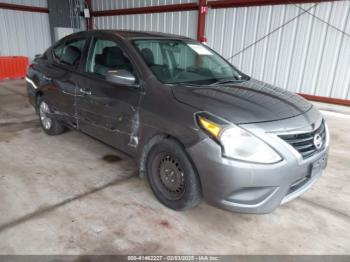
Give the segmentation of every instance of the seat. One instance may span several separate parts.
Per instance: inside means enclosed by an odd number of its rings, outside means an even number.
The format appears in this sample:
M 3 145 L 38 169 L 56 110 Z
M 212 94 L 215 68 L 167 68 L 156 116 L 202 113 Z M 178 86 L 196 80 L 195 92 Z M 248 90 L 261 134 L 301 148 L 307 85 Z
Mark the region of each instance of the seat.
M 95 59 L 94 72 L 100 75 L 105 75 L 105 74 L 108 70 L 108 68 L 106 66 L 106 53 L 104 52 L 101 53 L 103 54 L 97 54 L 95 55 Z
M 148 64 L 149 66 L 153 66 L 154 64 L 154 56 L 152 51 L 150 50 L 152 49 L 147 48 L 143 48 L 141 51 L 142 56 L 144 59 L 147 65 Z
M 95 57 L 95 64 L 102 65 L 106 62 L 104 62 L 105 60 L 104 55 L 102 54 L 96 54 Z
M 113 70 L 124 69 L 130 72 L 132 72 L 132 67 L 130 61 L 124 56 L 123 52 L 119 47 L 115 46 L 111 47 L 105 47 L 102 52 L 102 55 L 96 55 L 95 60 L 95 73 L 97 73 L 101 75 L 106 75 L 109 70 Z
M 78 61 L 79 61 L 81 56 L 81 52 L 80 49 L 74 46 L 66 46 L 64 50 L 64 54 L 61 57 L 61 61 L 66 64 L 75 66 Z
M 130 71 L 131 71 L 131 65 L 128 59 L 124 56 L 123 52 L 119 47 L 115 46 L 114 47 L 106 47 L 105 49 L 107 48 L 106 53 L 106 66 L 111 69 L 124 69 Z
M 159 79 L 166 82 L 171 76 L 169 68 L 165 65 L 161 65 L 155 64 L 154 59 L 154 55 L 151 49 L 147 48 L 143 48 L 142 50 L 141 48 L 141 54 L 144 59 L 146 63 L 157 77 Z

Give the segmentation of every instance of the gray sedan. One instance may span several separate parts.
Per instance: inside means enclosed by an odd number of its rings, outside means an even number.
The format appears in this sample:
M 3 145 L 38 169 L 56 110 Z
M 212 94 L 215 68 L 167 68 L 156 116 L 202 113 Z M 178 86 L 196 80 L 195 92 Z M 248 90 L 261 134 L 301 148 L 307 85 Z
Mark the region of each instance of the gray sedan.
M 62 134 L 67 128 L 76 129 L 112 146 L 138 160 L 140 175 L 147 178 L 155 195 L 165 206 L 177 210 L 192 208 L 203 198 L 209 203 L 231 211 L 254 213 L 266 213 L 300 195 L 312 186 L 326 168 L 329 137 L 326 123 L 316 108 L 302 97 L 254 79 L 241 72 L 208 47 L 188 38 L 167 34 L 124 31 L 91 31 L 77 33 L 63 38 L 35 60 L 29 69 L 26 78 L 29 99 L 38 114 L 44 131 L 49 135 Z

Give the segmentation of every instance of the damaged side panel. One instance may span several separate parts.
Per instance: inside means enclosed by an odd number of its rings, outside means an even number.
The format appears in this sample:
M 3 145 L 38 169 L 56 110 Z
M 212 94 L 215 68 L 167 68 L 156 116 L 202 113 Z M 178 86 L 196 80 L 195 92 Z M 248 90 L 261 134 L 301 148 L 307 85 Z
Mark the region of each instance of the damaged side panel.
M 77 75 L 69 71 L 63 70 L 59 67 L 55 65 L 49 64 L 45 64 L 45 66 L 41 66 L 40 83 L 39 83 L 41 91 L 45 94 L 45 98 L 50 105 L 51 109 L 53 113 L 53 117 L 64 121 L 68 124 L 74 126 L 76 122 L 75 105 L 76 85 Z
M 141 93 L 139 89 L 133 87 L 119 86 L 101 79 L 91 78 L 82 79 L 79 84 L 81 88 L 88 89 L 92 93 L 88 95 L 78 92 L 77 95 L 77 105 L 78 125 L 80 130 L 84 132 L 126 152 L 132 154 L 138 144 L 139 114 L 139 106 L 141 97 Z

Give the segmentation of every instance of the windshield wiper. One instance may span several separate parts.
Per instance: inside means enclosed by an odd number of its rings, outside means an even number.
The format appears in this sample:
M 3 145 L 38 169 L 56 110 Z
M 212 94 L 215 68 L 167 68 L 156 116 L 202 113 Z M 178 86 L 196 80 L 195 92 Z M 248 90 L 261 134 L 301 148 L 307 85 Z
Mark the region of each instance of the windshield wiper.
M 196 86 L 200 86 L 200 84 L 196 84 L 187 82 L 177 82 L 173 83 L 169 83 L 169 84 L 176 85 L 181 85 Z
M 218 85 L 232 83 L 242 82 L 248 80 L 243 77 L 239 78 L 241 79 L 231 78 L 219 79 L 213 83 L 209 85 Z

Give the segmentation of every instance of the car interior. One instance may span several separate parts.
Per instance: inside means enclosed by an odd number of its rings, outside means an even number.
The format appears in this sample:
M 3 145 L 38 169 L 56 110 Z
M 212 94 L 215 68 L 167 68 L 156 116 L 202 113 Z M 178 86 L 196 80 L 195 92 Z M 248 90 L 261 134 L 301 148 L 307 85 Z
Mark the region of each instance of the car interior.
M 75 66 L 80 59 L 82 54 L 80 49 L 77 47 L 68 45 L 64 47 L 62 56 L 61 57 L 60 62 L 70 65 Z
M 104 47 L 102 53 L 103 54 L 97 54 L 95 55 L 95 59 L 94 72 L 97 74 L 105 76 L 109 70 L 118 70 L 123 69 L 132 72 L 132 67 L 130 61 L 124 56 L 123 52 L 120 47 L 116 46 L 111 46 L 113 47 Z
M 159 78 L 164 79 L 168 79 L 171 77 L 171 73 L 168 66 L 164 65 L 160 65 L 155 63 L 155 60 L 154 55 L 151 49 L 149 48 L 145 48 L 141 49 L 141 54 L 144 59 L 146 63 L 151 69 L 155 75 Z

